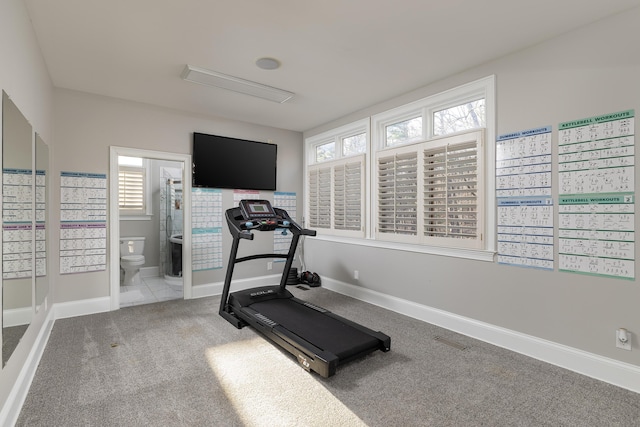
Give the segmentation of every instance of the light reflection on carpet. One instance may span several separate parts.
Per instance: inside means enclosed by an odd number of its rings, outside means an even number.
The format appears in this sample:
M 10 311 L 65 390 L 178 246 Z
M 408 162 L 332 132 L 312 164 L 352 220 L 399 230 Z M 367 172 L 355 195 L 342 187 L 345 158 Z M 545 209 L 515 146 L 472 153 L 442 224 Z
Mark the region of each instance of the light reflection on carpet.
M 206 350 L 209 364 L 219 380 L 229 400 L 246 426 L 366 426 L 361 420 L 318 382 L 320 378 L 303 370 L 297 363 L 264 339 L 257 337 L 249 340 L 234 342 Z

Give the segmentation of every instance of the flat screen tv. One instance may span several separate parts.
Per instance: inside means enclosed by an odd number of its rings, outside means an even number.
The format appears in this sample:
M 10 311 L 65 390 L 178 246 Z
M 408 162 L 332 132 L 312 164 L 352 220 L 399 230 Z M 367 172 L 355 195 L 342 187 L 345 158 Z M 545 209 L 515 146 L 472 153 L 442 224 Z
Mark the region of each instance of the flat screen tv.
M 192 158 L 193 166 L 193 187 L 239 189 L 276 191 L 277 152 L 277 145 L 273 144 L 200 133 L 194 133 Z

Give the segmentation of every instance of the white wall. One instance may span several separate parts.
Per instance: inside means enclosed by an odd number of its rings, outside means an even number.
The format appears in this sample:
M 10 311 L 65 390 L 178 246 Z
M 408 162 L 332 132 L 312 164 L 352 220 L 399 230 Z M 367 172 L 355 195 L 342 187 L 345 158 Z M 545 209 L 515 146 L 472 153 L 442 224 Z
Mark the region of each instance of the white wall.
M 639 282 L 563 273 L 544 271 L 431 255 L 308 239 L 304 248 L 307 267 L 327 278 L 386 294 L 612 359 L 640 366 L 640 287 Z M 523 51 L 480 66 L 403 96 L 354 114 L 305 133 L 305 138 L 340 125 L 401 105 L 492 74 L 496 75 L 497 97 L 497 135 L 552 124 L 556 136 L 558 123 L 571 120 L 631 109 L 640 115 L 640 53 L 637 46 L 640 35 L 640 8 L 602 21 Z M 624 326 L 634 333 L 633 352 L 615 348 L 615 329 Z M 353 280 L 353 270 L 359 270 L 360 280 Z M 636 215 L 636 229 L 640 230 L 640 219 Z M 636 189 L 638 185 L 640 174 L 636 174 Z
M 5 91 L 32 126 L 34 131 L 39 133 L 51 149 L 53 142 L 53 122 L 52 111 L 53 89 L 25 7 L 21 0 L 2 0 L 0 4 L 0 89 Z M 35 343 L 39 333 L 45 326 L 45 321 L 49 311 L 40 310 L 34 318 L 29 328 L 6 365 L 0 372 L 0 424 L 4 423 L 3 418 L 7 412 L 5 404 L 9 399 L 27 361 L 28 355 Z M 50 304 L 47 310 L 51 310 Z
M 10 96 L 12 100 L 31 124 L 35 131 L 41 134 L 44 141 L 51 145 L 53 141 L 53 124 L 51 112 L 53 96 L 53 88 L 25 7 L 21 0 L 3 0 L 0 5 L 0 87 Z
M 302 133 L 295 132 L 217 118 L 192 116 L 173 110 L 67 90 L 57 89 L 55 93 L 55 132 L 57 142 L 52 170 L 52 185 L 54 189 L 60 187 L 60 171 L 109 173 L 109 146 L 115 146 L 184 154 L 191 154 L 192 132 L 200 132 L 266 142 L 270 140 L 278 145 L 278 191 L 297 192 L 298 204 L 302 204 Z M 110 296 L 109 265 L 105 271 L 81 274 L 54 275 L 56 286 L 55 302 L 70 302 Z M 211 283 L 221 283 L 224 279 L 224 269 L 194 273 L 193 280 L 194 286 Z M 265 264 L 247 266 L 239 269 L 237 278 L 271 274 Z M 53 192 L 52 203 L 54 209 L 53 224 L 59 223 L 59 192 Z M 225 228 L 223 247 L 228 252 L 230 245 L 230 236 Z M 230 190 L 224 190 L 226 207 L 230 207 L 232 198 Z M 55 266 L 59 261 L 59 251 L 54 247 L 51 261 Z M 54 242 L 59 240 L 59 231 L 54 228 L 52 238 Z M 226 251 L 223 260 L 226 266 Z

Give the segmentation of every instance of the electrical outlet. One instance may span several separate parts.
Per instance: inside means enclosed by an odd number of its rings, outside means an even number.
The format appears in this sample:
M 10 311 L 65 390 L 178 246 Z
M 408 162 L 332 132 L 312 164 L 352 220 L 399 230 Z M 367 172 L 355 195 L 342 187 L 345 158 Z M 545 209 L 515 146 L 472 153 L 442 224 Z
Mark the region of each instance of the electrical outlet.
M 355 280 L 359 280 L 359 272 L 358 270 L 354 270 L 353 276 Z
M 272 270 L 273 268 L 273 262 L 267 262 L 267 270 Z
M 619 328 L 621 329 L 616 330 L 616 347 L 619 348 L 630 351 L 632 350 L 631 341 L 632 334 L 624 328 Z

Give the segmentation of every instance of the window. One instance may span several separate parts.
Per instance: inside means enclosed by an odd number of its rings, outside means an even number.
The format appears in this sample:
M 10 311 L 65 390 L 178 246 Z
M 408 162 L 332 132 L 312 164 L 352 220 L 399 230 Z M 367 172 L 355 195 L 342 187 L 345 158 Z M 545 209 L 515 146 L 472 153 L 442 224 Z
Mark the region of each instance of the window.
M 118 156 L 119 188 L 119 209 L 121 215 L 130 216 L 145 216 L 149 214 L 147 211 L 151 204 L 147 203 L 148 197 L 147 170 L 144 159 L 134 157 Z
M 422 117 L 415 117 L 385 126 L 386 133 L 385 142 L 385 146 L 393 146 L 402 143 L 406 143 L 418 140 L 423 139 L 423 122 Z
M 433 113 L 434 135 L 439 136 L 467 130 L 480 128 L 484 127 L 486 122 L 485 117 L 485 101 L 484 98 L 467 102 L 437 111 Z
M 315 145 L 315 154 L 314 163 L 319 163 L 329 161 L 337 158 L 336 152 L 341 152 L 341 157 L 347 157 L 367 152 L 366 151 L 367 143 L 367 132 L 362 132 L 350 136 L 338 138 L 338 142 L 334 141 L 321 143 Z M 336 146 L 340 146 L 342 148 L 336 151 Z
M 322 162 L 336 158 L 335 157 L 335 142 L 331 142 L 323 144 L 316 146 L 316 162 Z
M 360 121 L 308 138 L 305 145 L 307 154 L 306 174 L 305 215 L 308 227 L 318 229 L 318 236 L 346 236 L 363 238 L 362 244 L 397 248 L 399 243 L 402 249 L 491 261 L 495 245 L 495 192 L 494 113 L 495 109 L 494 76 L 486 78 L 386 111 Z M 330 151 L 331 155 L 319 155 Z
M 343 138 L 342 141 L 343 152 L 343 156 L 348 156 L 355 155 L 361 153 L 366 153 L 366 148 L 367 136 L 366 132 L 351 136 Z
M 378 182 L 377 229 L 379 239 L 398 242 L 481 249 L 483 244 L 484 226 L 482 211 L 484 193 L 482 184 L 483 168 L 482 154 L 483 150 L 483 131 L 475 131 L 443 138 L 381 151 L 377 155 Z
M 365 167 L 369 130 L 369 119 L 342 127 L 327 134 L 322 134 L 308 141 L 308 148 L 312 155 L 308 162 L 306 176 L 307 182 L 306 205 L 308 225 L 313 228 L 320 229 L 329 234 L 351 237 L 365 237 Z M 331 155 L 323 155 L 330 151 Z

